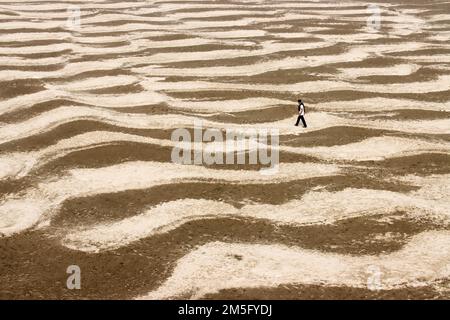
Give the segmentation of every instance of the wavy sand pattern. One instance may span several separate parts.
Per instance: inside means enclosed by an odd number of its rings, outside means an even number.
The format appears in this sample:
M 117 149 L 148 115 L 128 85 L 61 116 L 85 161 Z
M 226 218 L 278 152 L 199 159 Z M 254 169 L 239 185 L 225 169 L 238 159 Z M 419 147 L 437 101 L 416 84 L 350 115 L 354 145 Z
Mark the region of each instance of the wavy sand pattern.
M 371 14 L 364 2 L 256 0 L 245 1 L 179 0 L 122 1 L 0 0 L 0 298 L 59 299 L 87 298 L 164 299 L 185 298 L 294 299 L 363 298 L 450 299 L 450 48 L 449 1 L 377 1 L 383 17 L 378 31 L 366 24 Z M 204 128 L 225 129 L 276 129 L 279 133 L 279 169 L 273 176 L 263 172 L 264 165 L 244 164 L 183 165 L 171 163 L 171 133 L 179 127 L 192 131 L 200 119 Z M 82 290 L 66 289 L 66 267 L 76 264 L 82 268 Z M 308 129 L 294 126 L 298 97 L 306 101 Z M 193 144 L 194 151 L 203 148 L 225 154 L 221 143 Z M 66 23 L 74 7 L 80 8 L 80 26 Z M 227 152 L 248 153 L 247 146 L 238 146 Z M 371 283 L 374 271 L 380 273 L 379 283 Z

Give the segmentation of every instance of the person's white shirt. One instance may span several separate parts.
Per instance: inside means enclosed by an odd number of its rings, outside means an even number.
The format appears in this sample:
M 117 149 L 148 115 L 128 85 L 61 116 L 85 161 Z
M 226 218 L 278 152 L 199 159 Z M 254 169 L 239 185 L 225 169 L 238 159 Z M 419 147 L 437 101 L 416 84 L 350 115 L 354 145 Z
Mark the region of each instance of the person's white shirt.
M 304 105 L 302 102 L 300 105 L 299 115 L 302 116 L 306 115 L 305 114 Z

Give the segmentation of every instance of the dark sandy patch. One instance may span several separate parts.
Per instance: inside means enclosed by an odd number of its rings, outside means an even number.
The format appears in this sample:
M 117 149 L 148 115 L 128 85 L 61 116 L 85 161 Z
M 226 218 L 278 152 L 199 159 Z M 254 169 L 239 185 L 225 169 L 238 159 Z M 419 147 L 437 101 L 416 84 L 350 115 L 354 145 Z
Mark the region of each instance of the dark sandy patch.
M 19 71 L 34 72 L 52 72 L 60 70 L 64 67 L 64 64 L 58 64 L 60 63 L 56 64 L 42 65 L 18 66 L 20 65 L 12 66 L 7 66 L 0 68 L 3 70 Z M 18 81 L 22 81 L 20 80 L 15 80 Z
M 441 134 L 417 134 L 407 133 L 400 131 L 396 131 L 380 129 L 373 129 L 360 127 L 346 126 L 336 126 L 315 131 L 303 133 L 299 133 L 298 135 L 286 135 L 280 136 L 280 144 L 295 147 L 305 147 L 328 146 L 341 145 L 363 141 L 363 140 L 374 137 L 388 136 L 401 137 L 415 139 L 426 139 L 437 142 L 450 141 L 450 135 Z
M 404 83 L 425 82 L 430 81 L 437 80 L 440 75 L 446 75 L 450 74 L 450 71 L 441 70 L 437 70 L 429 68 L 422 68 L 417 71 L 409 75 L 402 76 L 394 75 L 384 75 L 362 76 L 357 78 L 358 81 L 366 82 L 372 84 L 383 84 Z
M 166 67 L 182 69 L 208 67 L 222 67 L 243 66 L 256 64 L 273 60 L 280 60 L 285 58 L 300 57 L 298 56 L 304 57 L 324 55 L 331 55 L 344 53 L 346 51 L 346 47 L 342 44 L 338 44 L 334 45 L 330 45 L 329 47 L 300 50 L 282 50 L 277 52 L 264 55 L 252 56 L 246 56 L 235 58 L 208 60 L 187 61 L 167 63 L 163 65 Z
M 43 113 L 60 107 L 67 106 L 86 106 L 88 105 L 65 99 L 54 99 L 52 100 L 46 101 L 34 104 L 33 106 L 29 108 L 16 110 L 11 112 L 0 115 L 0 121 L 8 124 L 21 122 L 30 119 Z M 5 152 L 7 149 L 5 147 Z M 26 110 L 26 112 L 23 111 Z
M 363 188 L 404 192 L 415 190 L 418 187 L 376 179 L 364 174 L 353 174 L 349 174 L 290 181 L 291 182 L 259 184 L 229 184 L 222 182 L 187 182 L 168 185 L 160 185 L 149 189 L 135 190 L 129 190 L 115 193 L 99 194 L 87 197 L 66 200 L 52 223 L 56 226 L 61 225 L 77 225 L 84 224 L 88 225 L 97 222 L 114 220 L 132 216 L 150 206 L 154 206 L 163 202 L 172 201 L 180 199 L 203 199 L 223 201 L 237 207 L 241 207 L 246 203 L 252 202 L 278 205 L 294 199 L 300 199 L 304 193 L 314 188 L 321 187 L 330 192 L 340 191 L 346 188 Z
M 99 298 L 103 299 L 122 298 L 131 298 L 155 289 L 170 275 L 177 260 L 198 246 L 213 241 L 297 245 L 306 248 L 330 252 L 352 254 L 376 254 L 398 250 L 409 237 L 422 231 L 436 228 L 428 223 L 400 220 L 392 225 L 384 226 L 375 220 L 360 218 L 346 220 L 331 226 L 277 227 L 262 221 L 253 221 L 249 219 L 228 219 L 202 220 L 189 222 L 172 231 L 141 240 L 120 249 L 96 254 L 91 254 L 70 250 L 61 246 L 58 239 L 48 235 L 43 231 L 27 232 L 7 238 L 0 239 L 0 250 L 4 258 L 0 265 L 0 278 L 2 285 L 0 299 L 48 299 Z M 82 290 L 68 290 L 65 285 L 67 277 L 66 268 L 74 264 L 80 266 L 82 273 Z M 383 234 L 390 229 L 402 234 L 403 242 L 382 241 L 377 243 L 360 241 L 378 234 Z M 352 292 L 350 290 L 340 293 L 344 296 Z M 415 291 L 410 294 L 421 294 Z M 250 291 L 247 296 L 253 297 Z M 363 233 L 370 230 L 370 234 Z
M 20 41 L 16 41 L 0 42 L 0 47 L 13 47 L 18 48 L 25 47 L 40 46 L 53 45 L 58 44 L 67 43 L 67 40 L 61 39 L 47 39 L 45 40 L 34 40 Z M 4 21 L 3 18 L 2 21 Z M 20 51 L 20 49 L 17 50 Z
M 126 94 L 139 93 L 145 91 L 144 87 L 138 83 L 131 83 L 133 84 L 123 85 L 113 86 L 105 88 L 93 89 L 84 91 L 91 94 L 95 94 L 99 95 L 106 94 L 104 95 L 111 94 L 109 95 L 118 94 Z
M 45 90 L 45 87 L 43 82 L 37 79 L 26 79 L 20 80 L 4 81 L 0 82 L 0 99 L 8 99 L 16 97 L 23 95 L 30 94 Z
M 203 299 L 222 300 L 426 300 L 433 300 L 437 299 L 448 300 L 447 295 L 439 290 L 431 286 L 425 287 L 410 287 L 401 289 L 385 290 L 371 290 L 364 288 L 342 287 L 336 287 L 313 285 L 284 285 L 276 288 L 239 288 L 220 291 L 219 293 L 206 295 Z
M 446 111 L 429 110 L 417 109 L 397 109 L 392 111 L 384 112 L 363 112 L 355 111 L 351 113 L 352 117 L 367 116 L 374 120 L 389 120 L 406 121 L 423 120 L 427 120 L 450 119 L 450 112 Z
M 184 52 L 204 52 L 216 50 L 229 50 L 233 49 L 240 50 L 248 50 L 250 46 L 238 45 L 234 45 L 228 44 L 222 43 L 224 44 L 206 44 L 190 45 L 169 47 L 145 48 L 132 52 L 128 52 L 93 54 L 86 54 L 76 58 L 73 58 L 72 62 L 79 62 L 100 61 L 105 60 L 139 56 L 150 56 L 154 54 L 161 53 L 178 53 L 182 54 Z M 139 65 L 135 65 L 134 67 L 139 67 Z M 144 64 L 145 66 L 149 64 Z
M 359 162 L 369 167 L 375 172 L 378 170 L 380 175 L 385 174 L 399 176 L 411 174 L 422 176 L 434 174 L 450 174 L 450 155 L 441 153 L 424 153 L 422 154 L 392 158 L 391 158 L 380 161 L 373 161 Z
M 14 54 L 14 56 L 20 57 L 24 59 L 39 59 L 52 58 L 64 56 L 72 54 L 74 52 L 70 49 L 63 49 L 58 51 L 54 51 L 35 53 L 20 53 L 20 49 L 19 48 L 19 52 Z M 10 54 L 0 54 L 0 56 L 8 57 L 12 55 Z
M 383 93 L 348 90 L 336 90 L 320 92 L 285 92 L 281 91 L 253 90 L 222 90 L 216 88 L 214 89 L 193 90 L 179 91 L 168 90 L 164 92 L 173 97 L 182 99 L 217 100 L 242 99 L 254 97 L 262 97 L 289 100 L 295 102 L 300 96 L 305 102 L 318 103 L 341 101 L 352 101 L 369 98 L 389 98 L 421 101 L 426 102 L 449 102 L 450 90 L 440 91 L 425 93 Z M 246 83 L 246 77 L 241 77 L 242 80 L 235 83 Z

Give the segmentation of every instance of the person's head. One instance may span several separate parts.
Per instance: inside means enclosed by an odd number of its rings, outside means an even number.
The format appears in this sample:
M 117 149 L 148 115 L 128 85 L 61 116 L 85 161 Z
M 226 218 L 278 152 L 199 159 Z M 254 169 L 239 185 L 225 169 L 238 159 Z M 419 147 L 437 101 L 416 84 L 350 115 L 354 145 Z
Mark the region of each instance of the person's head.
M 299 98 L 298 103 L 301 104 L 302 102 L 301 98 L 300 100 Z

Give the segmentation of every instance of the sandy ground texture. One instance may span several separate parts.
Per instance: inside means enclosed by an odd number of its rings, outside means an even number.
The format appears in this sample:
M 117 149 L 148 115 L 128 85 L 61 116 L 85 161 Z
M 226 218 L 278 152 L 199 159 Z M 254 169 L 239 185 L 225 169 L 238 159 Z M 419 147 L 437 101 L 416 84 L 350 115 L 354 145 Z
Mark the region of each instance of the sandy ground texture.
M 371 23 L 374 12 L 362 1 L 314 1 L 250 0 L 246 1 L 178 0 L 125 1 L 119 0 L 72 1 L 0 0 L 0 299 L 450 299 L 450 1 L 377 1 L 381 24 Z M 224 164 L 184 165 L 171 162 L 173 130 L 184 127 L 192 134 L 199 120 L 205 129 L 266 129 L 279 131 L 279 145 L 270 149 L 280 153 L 277 172 L 263 174 L 266 164 Z M 248 145 L 225 150 L 220 143 L 193 144 L 194 151 L 208 148 L 224 156 L 250 155 Z M 81 268 L 81 290 L 69 290 L 66 284 L 70 264 Z M 305 100 L 307 128 L 295 127 L 298 98 Z M 71 18 L 79 8 L 80 24 Z

